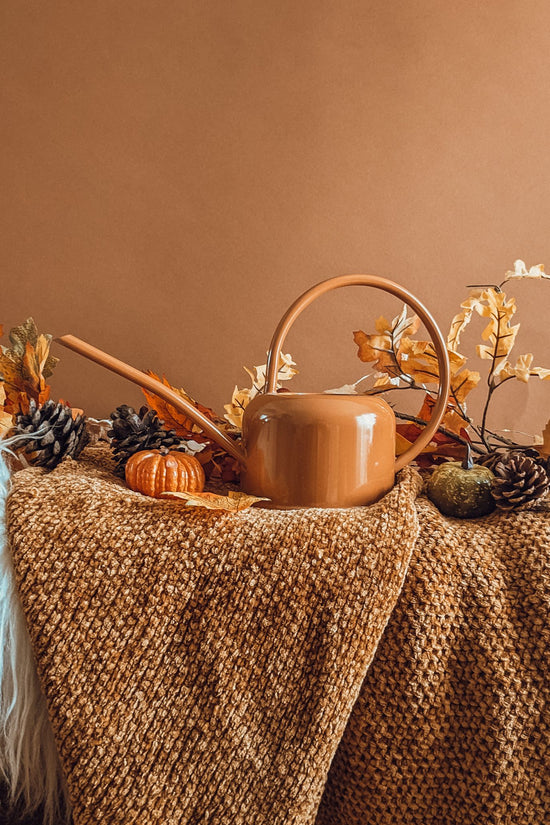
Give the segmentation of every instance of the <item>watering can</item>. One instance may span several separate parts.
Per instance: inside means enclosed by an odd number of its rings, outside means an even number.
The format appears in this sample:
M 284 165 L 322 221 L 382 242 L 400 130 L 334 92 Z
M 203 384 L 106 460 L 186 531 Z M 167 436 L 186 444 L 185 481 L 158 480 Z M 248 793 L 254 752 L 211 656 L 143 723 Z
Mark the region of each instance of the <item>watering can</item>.
M 396 472 L 414 459 L 430 441 L 445 414 L 450 380 L 449 360 L 444 340 L 432 316 L 414 296 L 397 284 L 377 276 L 363 275 L 342 275 L 323 281 L 304 292 L 290 307 L 281 319 L 272 339 L 268 355 L 266 390 L 253 398 L 244 411 L 241 447 L 191 404 L 159 381 L 109 355 L 72 335 L 65 335 L 55 340 L 61 344 L 160 396 L 192 419 L 202 430 L 242 464 L 241 487 L 245 492 L 270 499 L 270 506 L 280 508 L 324 507 L 343 508 L 368 504 L 377 500 L 393 487 Z M 396 420 L 388 403 L 378 396 L 317 393 L 277 392 L 277 373 L 281 350 L 288 331 L 300 313 L 319 296 L 333 289 L 357 285 L 374 287 L 390 293 L 404 301 L 422 320 L 433 342 L 439 365 L 439 387 L 431 418 L 413 445 L 395 460 Z

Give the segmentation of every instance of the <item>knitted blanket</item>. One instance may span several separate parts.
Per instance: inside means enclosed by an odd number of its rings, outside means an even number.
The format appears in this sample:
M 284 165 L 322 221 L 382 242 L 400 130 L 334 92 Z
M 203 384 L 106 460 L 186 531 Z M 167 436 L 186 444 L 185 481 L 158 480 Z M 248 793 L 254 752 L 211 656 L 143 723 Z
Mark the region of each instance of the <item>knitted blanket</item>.
M 410 469 L 401 473 L 396 487 L 376 505 L 348 510 L 247 511 L 239 514 L 212 513 L 140 496 L 116 480 L 103 451 L 93 448 L 78 463 L 68 460 L 49 475 L 34 469 L 15 474 L 7 509 L 7 524 L 17 584 L 71 800 L 75 825 L 184 825 L 368 825 L 422 823 L 544 823 L 550 816 L 547 758 L 549 750 L 548 657 L 550 598 L 550 518 L 547 512 L 528 512 L 463 523 L 443 518 L 420 494 L 420 478 Z

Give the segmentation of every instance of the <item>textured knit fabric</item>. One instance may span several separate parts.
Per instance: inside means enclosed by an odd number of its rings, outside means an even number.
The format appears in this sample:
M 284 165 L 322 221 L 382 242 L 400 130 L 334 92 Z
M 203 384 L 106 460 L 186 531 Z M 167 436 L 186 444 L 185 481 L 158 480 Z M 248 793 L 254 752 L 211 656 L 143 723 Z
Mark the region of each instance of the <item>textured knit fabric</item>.
M 395 488 L 380 502 L 365 509 L 280 511 L 254 509 L 238 514 L 213 513 L 184 507 L 178 502 L 155 500 L 130 491 L 114 476 L 102 450 L 91 449 L 79 463 L 68 459 L 49 475 L 36 468 L 16 473 L 7 508 L 8 528 L 18 586 L 73 805 L 75 825 L 157 825 L 307 825 L 314 822 L 329 770 L 378 643 L 401 591 L 419 531 L 415 501 L 420 484 L 415 472 L 403 471 Z
M 317 825 L 547 825 L 550 821 L 550 511 L 494 514 L 484 519 L 461 521 L 444 518 L 425 498 L 417 501 L 420 529 L 405 585 L 361 690 L 333 764 L 316 821 Z

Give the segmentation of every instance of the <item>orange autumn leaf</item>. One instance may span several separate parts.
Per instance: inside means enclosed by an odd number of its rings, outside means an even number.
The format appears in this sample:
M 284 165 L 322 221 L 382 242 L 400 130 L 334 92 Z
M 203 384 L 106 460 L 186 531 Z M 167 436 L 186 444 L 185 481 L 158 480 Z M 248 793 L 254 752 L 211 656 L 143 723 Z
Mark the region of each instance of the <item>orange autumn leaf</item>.
M 150 407 L 155 411 L 167 429 L 173 429 L 177 435 L 183 438 L 197 438 L 203 431 L 191 418 L 168 402 L 146 389 L 142 388 L 144 394 Z M 182 388 L 179 389 L 171 385 L 164 375 L 161 380 L 153 371 L 147 371 L 148 375 L 158 380 L 195 407 L 199 411 L 222 428 L 226 426 L 226 422 L 218 417 L 214 411 L 191 398 Z
M 374 367 L 378 372 L 385 373 L 393 379 L 400 374 L 399 356 L 402 339 L 407 335 L 414 335 L 419 328 L 420 322 L 417 316 L 408 317 L 407 308 L 404 304 L 401 313 L 390 322 L 384 316 L 380 316 L 375 322 L 376 334 L 369 335 L 360 330 L 353 332 L 354 340 L 358 347 L 358 358 L 364 362 L 374 362 Z M 378 381 L 377 386 L 382 382 Z
M 419 466 L 430 466 L 435 463 L 439 463 L 447 458 L 463 458 L 465 446 L 446 433 L 439 430 L 432 437 L 431 441 L 422 451 L 416 460 Z M 397 454 L 401 454 L 407 447 L 414 443 L 424 428 L 415 422 L 397 423 L 398 443 L 398 450 Z M 466 423 L 450 404 L 441 425 L 448 432 L 458 436 L 464 440 L 469 441 L 469 436 L 465 428 Z M 428 393 L 417 417 L 426 423 L 430 420 L 435 401 Z
M 40 405 L 49 399 L 50 388 L 46 380 L 52 373 L 58 359 L 50 355 L 51 336 L 38 333 L 33 318 L 28 318 L 24 323 L 11 329 L 9 335 L 11 347 L 0 346 L 0 375 L 3 381 L 6 395 L 4 407 L 11 414 L 28 411 L 29 399 L 33 399 Z

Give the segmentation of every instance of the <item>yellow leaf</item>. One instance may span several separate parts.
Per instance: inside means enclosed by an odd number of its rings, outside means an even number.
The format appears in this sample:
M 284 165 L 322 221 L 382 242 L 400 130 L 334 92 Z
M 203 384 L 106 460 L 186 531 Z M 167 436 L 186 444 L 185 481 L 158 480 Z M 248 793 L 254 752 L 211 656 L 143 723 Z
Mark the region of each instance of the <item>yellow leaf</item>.
M 407 307 L 403 306 L 401 313 L 390 322 L 384 316 L 380 316 L 375 323 L 377 334 L 369 335 L 360 330 L 354 332 L 354 340 L 358 347 L 358 357 L 364 362 L 374 362 L 374 366 L 377 371 L 387 374 L 395 380 L 401 371 L 397 357 L 403 337 L 408 334 L 413 335 L 418 329 L 420 322 L 417 316 L 407 317 Z M 383 385 L 377 382 L 376 386 Z
M 484 292 L 480 290 L 473 290 L 467 300 L 461 304 L 462 311 L 452 319 L 450 329 L 447 340 L 447 346 L 449 350 L 457 352 L 460 341 L 461 333 L 470 322 L 474 312 L 484 299 Z
M 398 357 L 402 372 L 410 376 L 418 383 L 437 383 L 439 379 L 439 367 L 434 347 L 431 342 L 420 342 L 404 338 L 401 342 Z M 462 402 L 466 396 L 478 383 L 480 379 L 480 373 L 462 368 L 467 359 L 458 353 L 451 350 L 448 352 L 451 370 L 451 393 L 457 401 Z
M 224 405 L 225 412 L 224 417 L 230 424 L 238 430 L 242 430 L 242 418 L 247 405 L 255 396 L 264 390 L 267 379 L 267 364 L 251 368 L 243 367 L 252 380 L 252 387 L 243 389 L 235 386 L 230 404 Z M 290 380 L 298 371 L 294 369 L 296 365 L 290 354 L 281 353 L 279 359 L 276 388 L 280 388 L 281 382 Z
M 470 370 L 465 368 L 452 376 L 451 384 L 452 392 L 452 396 L 458 403 L 462 403 L 471 390 L 477 386 L 481 378 L 480 372 Z
M 446 413 L 442 420 L 441 427 L 445 428 L 448 431 L 459 435 L 467 428 L 467 423 L 461 415 L 453 409 Z
M 230 404 L 224 405 L 225 417 L 228 422 L 238 430 L 242 430 L 242 420 L 245 409 L 252 397 L 253 389 L 240 389 L 235 386 Z
M 230 512 L 238 512 L 249 508 L 250 506 L 259 501 L 269 501 L 268 498 L 259 497 L 240 492 L 230 491 L 227 496 L 206 492 L 200 493 L 178 492 L 163 493 L 162 497 L 180 499 L 184 500 L 187 506 L 201 507 L 212 510 L 218 510 Z
M 516 306 L 514 297 L 508 299 L 505 293 L 494 288 L 489 288 L 482 293 L 484 303 L 476 305 L 476 310 L 480 316 L 490 318 L 489 323 L 482 332 L 482 340 L 489 342 L 485 345 L 478 345 L 477 353 L 480 358 L 493 360 L 495 369 L 503 358 L 507 357 L 513 347 L 520 325 L 511 326 L 510 322 L 516 311 Z
M 358 356 L 361 361 L 366 362 L 374 362 L 374 367 L 378 372 L 385 373 L 394 378 L 400 375 L 401 370 L 392 347 L 391 340 L 387 335 L 369 335 L 361 331 L 354 331 L 354 340 L 358 347 Z
M 13 417 L 2 409 L 0 412 L 0 439 L 4 438 L 7 434 L 13 427 Z

